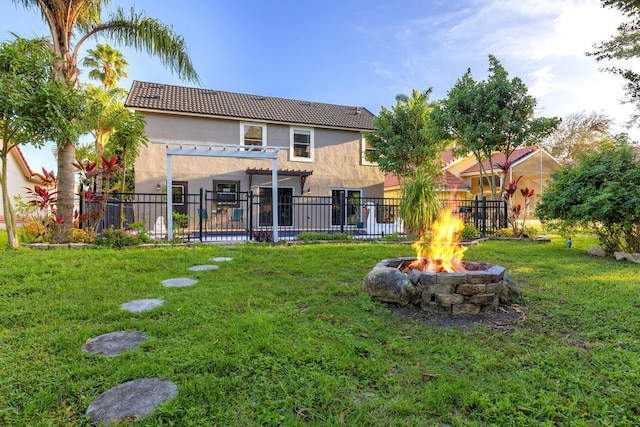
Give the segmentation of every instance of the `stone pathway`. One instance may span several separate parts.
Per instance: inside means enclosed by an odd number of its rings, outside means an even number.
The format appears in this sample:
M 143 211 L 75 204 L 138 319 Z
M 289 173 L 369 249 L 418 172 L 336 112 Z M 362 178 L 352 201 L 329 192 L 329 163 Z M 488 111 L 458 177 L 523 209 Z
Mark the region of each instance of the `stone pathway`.
M 123 420 L 130 418 L 143 418 L 151 414 L 160 404 L 172 400 L 178 393 L 177 386 L 171 382 L 159 379 L 141 379 L 124 383 L 103 393 L 90 404 L 86 414 L 95 424 L 108 424 L 115 421 L 119 424 Z
M 134 349 L 144 342 L 148 340 L 147 335 L 141 332 L 129 332 L 124 331 L 120 332 L 114 332 L 89 339 L 82 347 L 82 351 L 93 354 L 100 354 L 108 356 L 118 356 L 126 351 Z
M 166 287 L 182 287 L 191 286 L 197 283 L 197 280 L 192 279 L 188 278 L 172 278 L 174 279 L 169 279 L 162 281 L 162 284 Z
M 164 304 L 164 300 L 154 299 L 139 299 L 141 300 L 136 300 L 126 303 L 121 304 L 120 308 L 133 313 L 137 313 L 151 310 L 156 307 Z
M 133 419 L 143 418 L 151 414 L 160 404 L 172 400 L 178 393 L 178 388 L 173 382 L 156 378 L 145 378 L 124 383 L 105 392 L 98 397 L 89 405 L 86 414 L 93 423 L 100 424 L 120 423 Z M 129 331 L 119 331 L 89 339 L 82 347 L 82 351 L 93 354 L 100 354 L 113 357 L 117 356 L 128 350 L 133 350 L 148 339 L 147 335 L 141 332 Z M 121 309 L 136 313 L 147 311 L 164 304 L 165 300 L 153 299 L 140 299 L 121 304 Z M 161 282 L 164 287 L 186 287 L 194 285 L 199 281 L 189 278 L 172 278 Z M 197 271 L 218 270 L 218 265 L 198 265 L 188 268 L 189 271 Z M 231 257 L 213 257 L 210 261 L 219 262 L 233 261 Z

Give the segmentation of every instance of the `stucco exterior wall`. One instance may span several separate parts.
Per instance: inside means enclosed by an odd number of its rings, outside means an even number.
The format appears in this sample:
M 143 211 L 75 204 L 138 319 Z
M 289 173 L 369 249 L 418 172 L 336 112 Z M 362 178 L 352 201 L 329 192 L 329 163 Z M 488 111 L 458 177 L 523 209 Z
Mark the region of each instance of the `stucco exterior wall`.
M 7 169 L 7 180 L 9 197 L 12 203 L 13 203 L 15 195 L 21 195 L 26 202 L 26 192 L 25 188 L 29 188 L 34 185 L 28 180 L 20 167 L 16 158 L 15 149 L 12 149 L 7 159 L 8 160 Z M 4 206 L 2 198 L 0 196 L 0 228 L 5 229 L 4 210 Z
M 314 158 L 312 162 L 291 160 L 289 150 L 280 151 L 278 159 L 278 169 L 314 171 L 307 179 L 303 190 L 300 177 L 280 177 L 278 185 L 284 187 L 292 187 L 296 195 L 331 196 L 331 188 L 363 189 L 363 197 L 383 197 L 383 175 L 376 166 L 361 165 L 361 133 L 356 131 L 316 128 L 314 132 Z M 153 142 L 195 142 L 236 145 L 240 144 L 240 124 L 248 121 L 220 119 L 173 114 L 142 112 L 147 120 L 146 132 L 150 142 L 148 147 L 142 147 L 135 165 L 136 173 L 136 192 L 154 193 L 159 182 L 163 187 L 166 179 L 166 165 L 165 146 Z M 272 161 L 247 159 L 173 156 L 172 175 L 174 181 L 189 181 L 189 193 L 197 193 L 200 187 L 213 191 L 213 180 L 240 181 L 240 191 L 249 191 L 249 177 L 246 173 L 247 168 L 272 169 Z M 291 126 L 266 122 L 267 146 L 289 148 Z M 271 176 L 254 175 L 251 186 L 254 191 L 260 186 L 271 186 Z M 304 126 L 292 126 L 298 128 L 309 128 Z

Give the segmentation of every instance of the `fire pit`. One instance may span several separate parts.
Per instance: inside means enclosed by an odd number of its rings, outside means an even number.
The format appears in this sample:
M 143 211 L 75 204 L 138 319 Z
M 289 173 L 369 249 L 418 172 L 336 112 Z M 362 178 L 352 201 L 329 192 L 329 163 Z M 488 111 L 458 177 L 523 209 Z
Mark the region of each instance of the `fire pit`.
M 394 302 L 403 305 L 419 305 L 421 309 L 432 313 L 455 314 L 475 314 L 494 310 L 500 305 L 500 299 L 507 300 L 519 291 L 503 267 L 487 263 L 463 261 L 462 256 L 467 247 L 459 245 L 458 236 L 464 228 L 464 222 L 454 214 L 452 209 L 443 209 L 439 214 L 430 231 L 411 247 L 416 250 L 417 257 L 399 258 L 381 261 L 364 279 L 360 290 L 371 295 L 373 299 L 385 302 Z
M 411 264 L 416 262 L 417 258 L 408 257 L 381 261 L 364 279 L 361 290 L 371 295 L 374 299 L 385 302 L 394 302 L 403 305 L 419 305 L 421 309 L 432 313 L 455 314 L 474 314 L 494 310 L 499 306 L 500 298 L 508 286 L 505 282 L 505 269 L 497 265 L 467 261 L 462 261 L 465 270 L 456 272 L 434 272 L 411 268 Z

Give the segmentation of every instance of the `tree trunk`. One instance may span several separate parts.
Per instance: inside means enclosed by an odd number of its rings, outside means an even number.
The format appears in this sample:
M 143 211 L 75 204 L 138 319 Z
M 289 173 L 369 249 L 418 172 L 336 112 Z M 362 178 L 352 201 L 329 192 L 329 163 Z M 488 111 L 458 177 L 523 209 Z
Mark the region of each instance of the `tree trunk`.
M 7 164 L 8 162 L 7 153 L 3 153 L 2 162 L 2 171 L 0 174 L 0 186 L 2 191 L 3 209 L 3 213 L 5 220 L 5 225 L 8 237 L 8 247 L 16 250 L 19 246 L 19 242 L 17 236 L 17 229 L 15 213 L 8 193 L 7 182 Z
M 121 174 L 120 191 L 119 218 L 119 228 L 124 230 L 124 224 L 125 220 L 124 215 L 124 203 L 123 194 L 125 193 L 126 185 L 125 179 L 126 179 L 127 154 L 126 148 L 125 148 L 121 156 L 122 167 Z
M 72 164 L 75 159 L 75 146 L 74 142 L 68 142 L 58 150 L 58 188 L 56 214 L 57 225 L 54 232 L 54 241 L 62 243 L 71 241 L 71 231 L 73 227 L 74 216 L 75 184 L 75 172 Z

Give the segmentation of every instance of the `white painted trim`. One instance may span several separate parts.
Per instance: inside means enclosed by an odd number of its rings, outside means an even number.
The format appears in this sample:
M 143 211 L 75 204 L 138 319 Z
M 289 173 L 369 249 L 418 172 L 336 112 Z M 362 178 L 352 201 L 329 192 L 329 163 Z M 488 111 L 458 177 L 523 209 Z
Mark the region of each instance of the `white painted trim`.
M 267 146 L 267 124 L 263 122 L 240 121 L 239 131 L 240 133 L 238 145 L 242 146 L 246 144 L 244 144 L 244 130 L 245 126 L 249 126 L 260 127 L 262 128 L 262 147 Z
M 366 140 L 365 136 L 361 134 L 360 142 L 361 156 L 361 165 L 364 166 L 377 166 L 377 163 L 373 162 L 367 161 L 365 156 L 366 150 Z
M 309 163 L 314 162 L 315 143 L 314 140 L 315 139 L 314 132 L 314 128 L 292 126 L 290 128 L 290 142 L 289 161 L 303 162 L 307 162 Z M 309 132 L 310 136 L 310 157 L 303 157 L 295 156 L 294 143 L 294 135 L 296 131 Z

